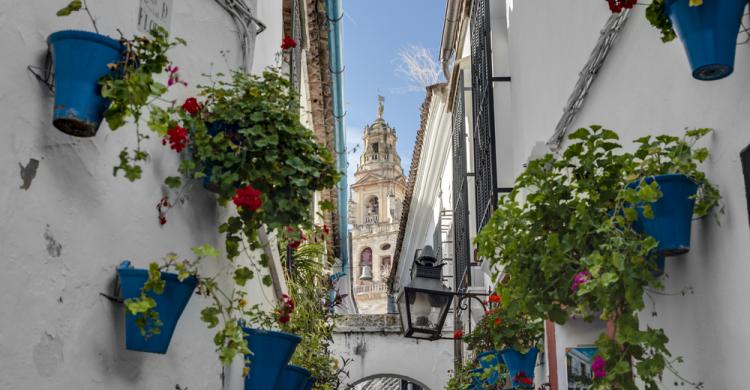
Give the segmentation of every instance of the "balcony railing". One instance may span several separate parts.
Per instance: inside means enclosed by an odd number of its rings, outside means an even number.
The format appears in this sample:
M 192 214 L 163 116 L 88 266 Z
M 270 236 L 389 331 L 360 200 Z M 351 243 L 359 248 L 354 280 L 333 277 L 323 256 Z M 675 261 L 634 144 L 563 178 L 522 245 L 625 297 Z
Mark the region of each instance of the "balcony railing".
M 471 18 L 471 50 L 473 114 L 473 136 L 475 171 L 476 221 L 478 231 L 486 224 L 495 207 L 497 200 L 497 189 L 494 125 L 494 113 L 491 52 L 489 0 L 474 0 Z
M 465 106 L 463 90 L 464 84 L 463 72 L 459 73 L 458 86 L 454 97 L 452 138 L 453 164 L 453 250 L 454 268 L 453 273 L 456 277 L 454 281 L 456 291 L 467 284 L 469 280 L 463 280 L 459 278 L 466 274 L 466 270 L 470 261 L 469 213 L 467 171 L 466 133 L 465 118 Z
M 378 215 L 369 215 L 365 217 L 365 224 L 376 224 L 379 222 L 379 218 Z
M 378 293 L 386 293 L 388 288 L 386 283 L 382 282 L 375 282 L 359 285 L 354 285 L 354 295 L 360 295 Z

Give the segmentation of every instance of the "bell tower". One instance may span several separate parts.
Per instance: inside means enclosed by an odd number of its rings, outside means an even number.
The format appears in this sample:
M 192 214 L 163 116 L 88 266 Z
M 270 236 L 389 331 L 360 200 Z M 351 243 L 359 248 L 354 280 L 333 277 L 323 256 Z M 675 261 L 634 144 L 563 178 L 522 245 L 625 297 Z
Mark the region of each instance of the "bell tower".
M 377 115 L 375 121 L 365 127 L 363 135 L 363 148 L 354 177 L 354 182 L 351 186 L 350 215 L 352 246 L 352 270 L 354 282 L 353 290 L 360 313 L 369 314 L 386 313 L 387 288 L 386 279 L 390 272 L 398 233 L 401 208 L 406 186 L 401 160 L 396 150 L 397 137 L 395 131 L 384 119 L 384 96 L 378 96 Z

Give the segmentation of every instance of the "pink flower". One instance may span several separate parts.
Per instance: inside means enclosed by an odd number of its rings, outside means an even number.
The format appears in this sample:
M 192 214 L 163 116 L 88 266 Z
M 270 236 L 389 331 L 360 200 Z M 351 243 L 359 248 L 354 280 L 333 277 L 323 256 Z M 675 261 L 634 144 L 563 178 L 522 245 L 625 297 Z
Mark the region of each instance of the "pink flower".
M 596 379 L 604 378 L 606 375 L 606 362 L 601 356 L 597 355 L 594 360 L 591 367 L 593 374 Z
M 579 272 L 573 277 L 573 281 L 571 286 L 571 290 L 574 292 L 578 291 L 579 286 L 584 284 L 588 282 L 591 275 L 590 274 L 588 270 L 584 270 L 584 271 Z
M 172 66 L 170 63 L 165 70 L 169 73 L 168 78 L 167 85 L 170 87 L 176 83 L 179 83 L 185 85 L 183 86 L 187 86 L 186 82 L 180 80 L 180 77 L 178 72 L 180 68 L 176 66 Z

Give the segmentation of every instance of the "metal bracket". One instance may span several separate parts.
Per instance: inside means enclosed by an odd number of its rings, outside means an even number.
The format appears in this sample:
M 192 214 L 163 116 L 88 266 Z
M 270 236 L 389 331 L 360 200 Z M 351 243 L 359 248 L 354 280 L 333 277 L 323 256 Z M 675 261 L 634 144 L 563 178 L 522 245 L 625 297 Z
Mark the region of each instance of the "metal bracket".
M 37 80 L 46 86 L 51 93 L 54 93 L 54 73 L 52 67 L 52 63 L 51 52 L 48 46 L 46 53 L 44 65 L 41 67 L 30 65 L 27 66 L 27 70 L 34 75 Z
M 113 290 L 112 295 L 109 295 L 101 292 L 98 294 L 108 299 L 110 302 L 115 303 L 123 304 L 124 300 L 121 298 L 120 289 L 119 278 L 115 276 L 115 283 L 113 287 Z

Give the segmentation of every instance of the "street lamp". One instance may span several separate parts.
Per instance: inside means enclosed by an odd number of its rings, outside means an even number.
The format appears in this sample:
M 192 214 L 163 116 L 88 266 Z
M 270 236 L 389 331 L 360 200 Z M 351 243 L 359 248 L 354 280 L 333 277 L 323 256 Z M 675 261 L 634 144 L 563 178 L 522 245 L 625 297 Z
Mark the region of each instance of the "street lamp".
M 414 262 L 411 272 L 411 282 L 403 288 L 397 299 L 397 304 L 402 323 L 402 328 L 406 337 L 429 340 L 435 340 L 440 339 L 443 326 L 455 293 L 442 284 L 442 267 L 444 263 L 438 264 L 432 247 L 428 245 L 422 251 L 418 259 Z

